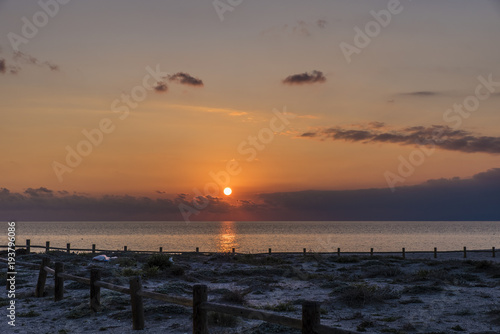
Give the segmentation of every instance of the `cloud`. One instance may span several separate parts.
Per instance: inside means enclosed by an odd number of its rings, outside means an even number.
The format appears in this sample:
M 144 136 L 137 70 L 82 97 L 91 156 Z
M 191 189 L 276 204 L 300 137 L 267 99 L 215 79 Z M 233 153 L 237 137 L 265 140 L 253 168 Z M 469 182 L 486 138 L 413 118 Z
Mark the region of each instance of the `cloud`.
M 393 143 L 403 145 L 430 145 L 445 150 L 469 153 L 481 153 L 496 154 L 500 153 L 500 137 L 484 136 L 477 135 L 471 132 L 463 130 L 455 130 L 447 126 L 438 125 L 428 126 L 416 126 L 393 130 L 386 129 L 384 123 L 376 124 L 370 123 L 371 125 L 364 129 L 354 129 L 338 127 L 330 128 L 321 128 L 314 131 L 309 131 L 302 134 L 298 137 L 307 138 L 313 138 L 350 141 L 351 142 L 374 143 Z
M 429 180 L 419 185 L 397 187 L 394 193 L 388 188 L 349 190 L 315 190 L 259 194 L 255 199 L 239 199 L 236 204 L 232 204 L 219 197 L 207 196 L 198 196 L 194 199 L 199 203 L 209 203 L 198 215 L 192 214 L 190 220 L 298 220 L 313 221 L 317 220 L 336 221 L 393 221 L 416 220 L 438 221 L 447 220 L 500 220 L 498 201 L 500 197 L 500 168 L 495 168 L 474 175 L 470 178 L 463 179 L 456 177 Z M 5 188 L 0 188 L 0 220 L 58 221 L 113 220 L 121 221 L 130 220 L 183 220 L 178 207 L 182 204 L 194 208 L 192 195 L 182 193 L 171 199 L 163 198 L 137 197 L 126 195 L 107 195 L 95 197 L 90 195 L 51 190 L 44 187 L 26 189 L 23 193 L 12 192 Z
M 160 93 L 165 92 L 169 89 L 168 88 L 165 82 L 159 81 L 161 82 L 157 82 L 154 87 L 153 87 L 155 91 Z
M 52 197 L 54 192 L 44 187 L 40 187 L 35 189 L 31 188 L 26 189 L 24 193 L 32 197 Z
M 310 38 L 314 34 L 320 30 L 325 29 L 328 22 L 324 19 L 318 19 L 315 21 L 308 22 L 300 19 L 292 23 L 287 23 L 282 25 L 274 26 L 261 32 L 260 35 L 267 37 L 272 37 L 293 36 L 305 38 Z
M 178 72 L 178 73 L 171 75 L 168 76 L 169 80 L 173 82 L 176 82 L 182 84 L 194 86 L 204 86 L 203 81 L 188 74 L 183 72 Z
M 426 220 L 435 221 L 450 220 L 454 221 L 469 220 L 499 220 L 498 199 L 500 195 L 500 167 L 475 175 L 469 179 L 462 179 L 458 178 L 431 180 L 419 185 L 403 187 L 399 187 L 395 193 L 383 188 L 373 189 L 326 191 L 313 190 L 309 191 L 262 194 L 260 196 L 264 203 L 284 220 L 320 220 L 383 221 Z
M 0 73 L 3 74 L 8 73 L 12 74 L 16 74 L 20 71 L 20 67 L 15 65 L 7 65 L 6 60 L 1 58 L 0 59 Z
M 428 97 L 438 95 L 439 95 L 439 93 L 434 91 L 416 91 L 414 92 L 404 93 L 400 95 L 408 95 L 413 96 Z
M 324 29 L 326 26 L 328 22 L 326 20 L 322 19 L 318 19 L 316 22 L 316 24 L 319 28 Z
M 285 84 L 303 84 L 322 83 L 326 81 L 326 78 L 321 71 L 320 71 L 315 70 L 310 73 L 306 72 L 298 74 L 291 75 L 286 78 L 282 81 Z
M 48 61 L 41 61 L 35 57 L 24 53 L 19 51 L 15 51 L 13 55 L 13 59 L 19 63 L 34 65 L 47 68 L 52 71 L 59 71 L 59 66 L 55 64 Z

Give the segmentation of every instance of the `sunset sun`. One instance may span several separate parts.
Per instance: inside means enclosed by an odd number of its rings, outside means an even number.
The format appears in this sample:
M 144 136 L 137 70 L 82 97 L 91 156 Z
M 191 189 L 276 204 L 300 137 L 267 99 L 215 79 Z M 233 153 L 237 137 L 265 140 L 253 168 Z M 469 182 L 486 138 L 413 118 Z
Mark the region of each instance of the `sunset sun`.
M 232 189 L 228 187 L 226 187 L 223 192 L 224 192 L 224 194 L 228 196 L 231 195 L 232 191 Z

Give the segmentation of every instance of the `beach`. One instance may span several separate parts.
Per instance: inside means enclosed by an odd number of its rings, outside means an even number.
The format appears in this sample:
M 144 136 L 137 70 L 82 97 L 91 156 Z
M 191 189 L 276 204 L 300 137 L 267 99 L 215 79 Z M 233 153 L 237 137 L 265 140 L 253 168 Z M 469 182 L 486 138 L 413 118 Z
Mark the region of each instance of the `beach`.
M 159 256 L 174 261 L 166 266 L 152 264 L 151 255 L 119 252 L 105 255 L 117 257 L 107 262 L 91 261 L 96 254 L 85 253 L 75 254 L 52 251 L 47 254 L 18 255 L 17 261 L 39 264 L 43 256 L 50 257 L 52 269 L 55 262 L 63 262 L 66 273 L 89 278 L 91 268 L 101 268 L 103 281 L 128 287 L 130 277 L 141 276 L 143 289 L 192 299 L 192 287 L 195 283 L 208 285 L 208 300 L 224 304 L 241 306 L 301 319 L 301 303 L 307 300 L 321 302 L 321 324 L 342 329 L 366 333 L 500 333 L 500 265 L 498 257 L 493 258 L 491 251 L 469 252 L 464 260 L 462 252 L 439 253 L 435 260 L 432 253 L 408 253 L 404 260 L 400 254 L 369 255 L 365 254 L 346 255 L 309 253 L 303 254 L 270 254 L 192 253 Z M 16 281 L 16 326 L 9 329 L 15 333 L 87 333 L 91 332 L 124 333 L 192 333 L 192 309 L 145 298 L 145 330 L 133 331 L 129 295 L 101 288 L 101 309 L 94 314 L 89 308 L 89 289 L 87 285 L 72 281 L 65 281 L 63 300 L 54 302 L 54 278 L 49 274 L 44 296 L 36 299 L 34 294 L 38 273 L 37 269 L 18 266 Z M 210 333 L 300 333 L 300 331 L 263 322 L 214 313 L 208 313 Z M 7 308 L 8 300 L 2 297 L 0 303 Z

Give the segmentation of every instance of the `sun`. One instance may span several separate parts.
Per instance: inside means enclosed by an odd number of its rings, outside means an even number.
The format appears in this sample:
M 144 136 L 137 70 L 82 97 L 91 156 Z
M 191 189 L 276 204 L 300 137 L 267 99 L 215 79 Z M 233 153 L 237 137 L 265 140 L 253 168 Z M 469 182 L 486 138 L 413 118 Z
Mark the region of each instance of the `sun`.
M 232 192 L 232 189 L 228 187 L 226 187 L 223 191 L 225 195 L 229 196 Z

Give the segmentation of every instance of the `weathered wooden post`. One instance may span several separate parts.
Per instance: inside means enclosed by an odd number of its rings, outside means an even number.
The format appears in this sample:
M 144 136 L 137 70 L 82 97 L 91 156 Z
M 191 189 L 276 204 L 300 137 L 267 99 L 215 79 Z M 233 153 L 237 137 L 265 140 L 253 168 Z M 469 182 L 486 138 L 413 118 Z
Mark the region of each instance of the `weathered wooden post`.
M 306 248 L 303 248 L 303 255 L 306 256 Z
M 463 257 L 466 258 L 467 256 L 467 251 L 465 246 L 464 245 L 463 252 Z
M 101 278 L 101 272 L 100 270 L 96 268 L 92 268 L 91 270 L 90 283 L 90 307 L 93 312 L 98 312 L 100 309 L 100 287 L 96 286 L 95 282 L 100 280 Z
M 402 248 L 402 256 L 404 260 L 405 258 L 405 248 Z
M 29 254 L 30 254 L 30 248 L 31 250 L 30 245 L 30 239 L 26 239 L 26 253 Z
M 59 273 L 63 273 L 64 271 L 64 264 L 61 262 L 57 262 L 55 263 L 54 284 L 54 301 L 59 301 L 63 299 L 64 297 L 64 279 L 58 276 Z
M 199 253 L 199 247 L 196 247 L 196 253 Z
M 434 247 L 434 258 L 437 258 L 437 247 Z
M 337 250 L 337 255 L 340 256 L 340 252 L 341 252 L 339 247 Z
M 130 278 L 130 288 L 131 303 L 133 326 L 133 330 L 144 330 L 144 313 L 143 300 L 142 296 L 138 295 L 138 292 L 142 289 L 142 285 L 140 276 L 137 276 Z
M 193 334 L 208 334 L 208 323 L 207 312 L 202 307 L 203 303 L 207 302 L 207 286 L 205 285 L 195 284 L 193 287 Z
M 235 248 L 232 248 L 232 254 L 235 254 Z
M 39 298 L 43 297 L 46 280 L 47 276 L 47 272 L 45 271 L 44 267 L 50 265 L 50 259 L 47 257 L 43 257 L 42 260 L 40 267 L 38 279 L 36 288 L 35 293 L 35 297 Z
M 492 247 L 492 257 L 495 258 L 496 256 L 495 251 L 495 247 Z
M 305 301 L 302 305 L 302 334 L 313 334 L 317 333 L 315 329 L 320 323 L 320 304 L 317 302 L 309 301 Z
M 371 248 L 370 251 L 370 256 L 373 256 L 373 248 Z
M 92 244 L 92 254 L 95 254 L 96 250 L 96 245 L 94 244 Z
M 67 250 L 67 253 L 70 253 L 70 243 L 67 243 L 67 248 L 66 246 Z
M 270 247 L 268 250 L 268 254 L 272 254 L 272 250 Z
M 126 253 L 127 249 L 127 246 L 124 246 L 124 250 Z
M 46 241 L 46 253 L 48 253 L 50 249 L 50 241 Z
M 162 247 L 159 247 L 159 251 L 161 254 L 163 250 Z

